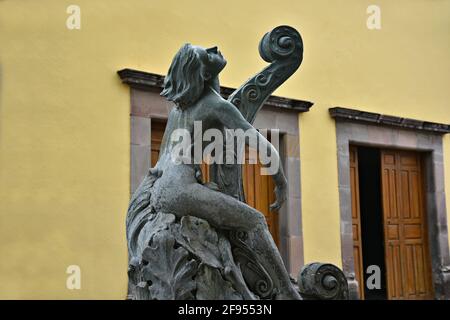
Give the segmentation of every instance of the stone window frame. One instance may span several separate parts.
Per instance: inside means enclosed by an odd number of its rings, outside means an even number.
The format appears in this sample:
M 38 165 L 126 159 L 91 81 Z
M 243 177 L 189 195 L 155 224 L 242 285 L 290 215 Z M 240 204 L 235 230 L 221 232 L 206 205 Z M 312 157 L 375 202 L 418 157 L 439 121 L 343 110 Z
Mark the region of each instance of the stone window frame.
M 442 135 L 450 132 L 450 125 L 385 115 L 341 107 L 329 108 L 330 115 L 335 119 L 337 148 L 338 176 L 339 195 L 341 222 L 341 242 L 343 270 L 348 280 L 351 298 L 356 299 L 358 295 L 358 284 L 355 278 L 352 228 L 349 152 L 349 145 L 360 145 L 384 148 L 404 149 L 425 152 L 425 162 L 426 204 L 429 240 L 435 296 L 436 299 L 450 299 L 450 259 L 445 192 L 443 148 L 443 142 Z
M 254 125 L 257 129 L 278 129 L 280 133 L 280 153 L 288 182 L 288 199 L 279 212 L 279 221 L 280 253 L 289 272 L 296 277 L 304 263 L 302 229 L 300 176 L 299 113 L 308 112 L 314 103 L 308 101 L 291 99 L 271 95 L 257 115 Z M 164 77 L 160 75 L 131 69 L 123 69 L 117 72 L 123 83 L 130 86 L 130 180 L 130 194 L 135 190 L 150 166 L 151 144 L 151 120 L 167 120 L 168 114 L 173 105 L 159 95 L 163 87 Z M 225 98 L 236 89 L 221 86 L 221 93 Z

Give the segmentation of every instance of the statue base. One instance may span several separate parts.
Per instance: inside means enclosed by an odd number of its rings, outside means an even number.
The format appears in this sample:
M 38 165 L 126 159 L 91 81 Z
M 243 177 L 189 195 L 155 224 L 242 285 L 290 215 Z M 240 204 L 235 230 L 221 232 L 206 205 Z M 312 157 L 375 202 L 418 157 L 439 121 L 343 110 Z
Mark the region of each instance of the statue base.
M 269 276 L 245 242 L 247 235 L 243 232 L 218 231 L 205 220 L 188 215 L 177 220 L 173 214 L 160 212 L 148 215 L 136 242 L 138 246 L 135 251 L 139 254 L 131 259 L 128 272 L 129 280 L 128 299 L 137 300 L 241 300 L 275 299 L 278 292 Z M 335 265 L 315 263 L 304 266 L 299 274 L 298 286 L 294 283 L 304 299 L 348 299 L 348 289 L 344 274 Z

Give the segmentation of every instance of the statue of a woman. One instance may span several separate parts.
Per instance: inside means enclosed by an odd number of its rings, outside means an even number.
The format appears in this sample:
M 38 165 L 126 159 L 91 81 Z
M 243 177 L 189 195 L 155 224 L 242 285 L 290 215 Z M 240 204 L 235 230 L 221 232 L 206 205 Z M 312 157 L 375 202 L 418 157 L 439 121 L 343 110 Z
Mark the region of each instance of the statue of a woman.
M 186 129 L 193 137 L 194 131 L 194 121 L 201 121 L 203 130 L 215 128 L 241 129 L 258 137 L 260 148 L 264 148 L 274 157 L 279 159 L 278 150 L 246 120 L 235 106 L 228 101 L 223 99 L 219 93 L 219 83 L 218 76 L 225 66 L 226 61 L 217 47 L 206 49 L 186 43 L 175 56 L 168 72 L 161 95 L 174 102 L 176 107 L 170 112 L 157 164 L 150 171 L 132 198 L 127 218 L 127 234 L 129 241 L 130 265 L 139 254 L 138 237 L 150 211 L 170 213 L 179 218 L 186 216 L 194 216 L 205 220 L 216 229 L 227 230 L 241 230 L 250 234 L 251 248 L 260 259 L 261 264 L 277 285 L 276 299 L 301 299 L 292 284 L 262 213 L 235 198 L 225 194 L 198 181 L 198 165 L 181 163 L 174 161 L 173 152 L 177 142 L 170 138 L 175 129 Z M 277 210 L 286 199 L 287 182 L 279 160 L 278 171 L 272 176 L 275 183 L 276 202 L 270 207 Z M 143 215 L 142 208 L 147 206 L 152 208 Z

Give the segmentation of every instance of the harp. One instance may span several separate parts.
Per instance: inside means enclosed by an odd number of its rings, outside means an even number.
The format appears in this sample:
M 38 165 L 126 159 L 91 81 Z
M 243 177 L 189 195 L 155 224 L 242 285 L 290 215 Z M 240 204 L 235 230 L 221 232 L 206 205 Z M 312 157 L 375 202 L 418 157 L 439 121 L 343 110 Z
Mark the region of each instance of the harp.
M 299 67 L 303 58 L 303 43 L 300 35 L 294 28 L 287 26 L 279 26 L 264 35 L 259 44 L 259 53 L 262 59 L 270 64 L 248 80 L 231 94 L 228 99 L 241 113 L 249 123 L 253 124 L 257 114 L 271 94 L 293 74 Z M 263 299 L 270 299 L 277 292 L 279 285 L 275 279 L 269 275 L 259 260 L 258 256 L 247 243 L 248 237 L 247 232 L 234 230 L 229 232 L 229 239 L 231 243 L 233 255 L 236 262 L 240 267 L 244 279 L 250 289 Z M 238 153 L 235 144 L 233 164 L 211 164 L 210 169 L 210 179 L 218 185 L 220 191 L 245 202 L 245 198 L 242 177 L 242 167 L 237 160 Z M 222 132 L 224 137 L 226 132 Z

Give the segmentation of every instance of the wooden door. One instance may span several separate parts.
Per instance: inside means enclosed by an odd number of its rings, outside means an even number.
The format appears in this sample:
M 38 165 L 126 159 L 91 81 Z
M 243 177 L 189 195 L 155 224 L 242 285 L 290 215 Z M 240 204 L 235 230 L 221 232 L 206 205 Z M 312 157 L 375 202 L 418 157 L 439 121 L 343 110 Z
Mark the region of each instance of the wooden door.
M 152 120 L 151 125 L 151 167 L 154 167 L 158 161 L 160 149 L 164 132 L 165 131 L 166 123 L 165 121 L 158 121 Z
M 277 246 L 279 245 L 278 222 L 278 213 L 270 211 L 269 208 L 270 204 L 275 201 L 274 189 L 274 185 L 270 176 L 265 175 L 261 175 L 261 164 L 249 164 L 246 160 L 246 164 L 243 167 L 243 177 L 244 191 L 247 204 L 255 208 L 264 214 L 271 233 Z M 155 166 L 158 160 L 160 148 L 166 124 L 166 122 L 157 120 L 151 122 L 151 167 Z M 202 164 L 202 171 L 203 181 L 205 182 L 209 181 L 209 168 L 206 164 Z M 246 148 L 246 159 L 248 160 L 249 151 Z
M 382 150 L 381 155 L 381 171 L 383 212 L 387 285 L 389 299 L 433 299 L 433 292 L 431 277 L 431 269 L 425 211 L 423 183 L 420 154 L 415 152 Z
M 249 149 L 246 147 L 246 160 L 243 166 L 243 184 L 246 203 L 261 212 L 265 217 L 268 227 L 277 246 L 279 246 L 279 237 L 278 212 L 270 211 L 270 204 L 275 202 L 274 185 L 272 177 L 269 175 L 262 175 L 263 170 L 265 170 L 259 162 L 256 164 L 248 164 L 249 154 Z
M 352 219 L 353 248 L 355 277 L 358 283 L 359 293 L 359 298 L 364 300 L 364 286 L 365 286 L 363 273 L 364 271 L 363 267 L 362 252 L 361 229 L 360 199 L 359 190 L 358 156 L 358 155 L 356 146 L 350 146 L 349 152 L 350 160 L 350 175 Z

